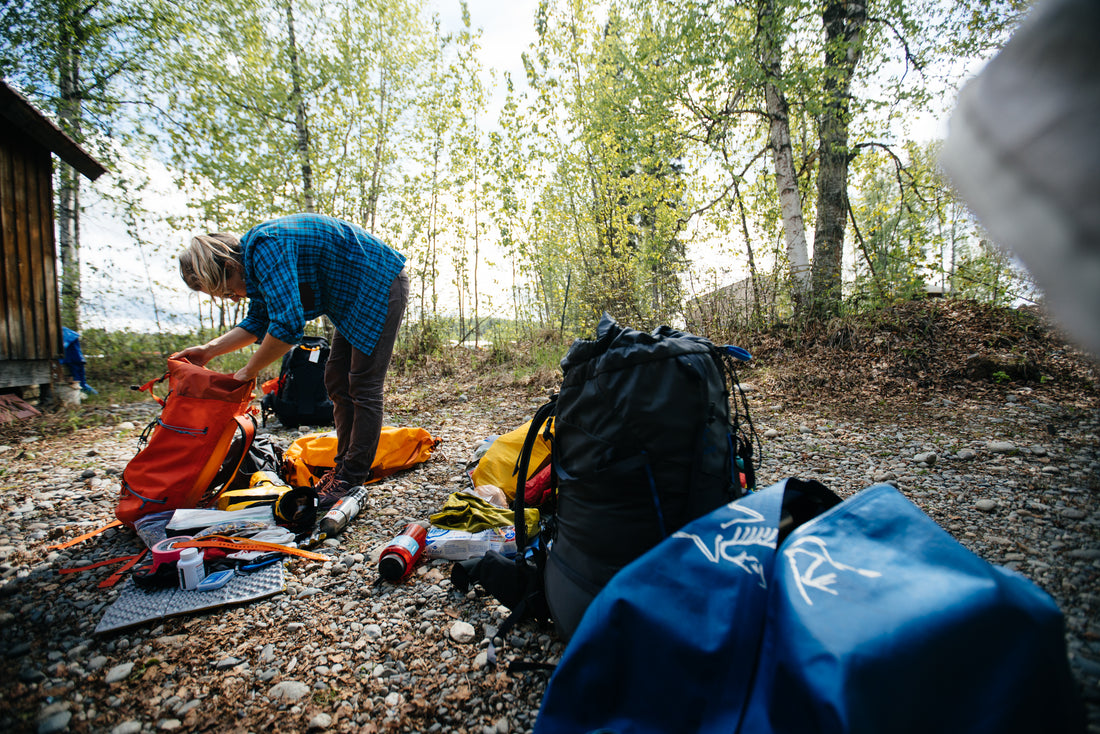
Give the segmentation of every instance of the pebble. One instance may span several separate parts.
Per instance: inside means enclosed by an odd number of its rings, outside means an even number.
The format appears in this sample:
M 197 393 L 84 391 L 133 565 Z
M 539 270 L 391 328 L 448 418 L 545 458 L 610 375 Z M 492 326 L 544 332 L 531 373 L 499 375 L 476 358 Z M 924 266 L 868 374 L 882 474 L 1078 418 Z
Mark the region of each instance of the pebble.
M 332 725 L 332 716 L 326 713 L 319 713 L 311 718 L 309 722 L 309 730 L 314 731 L 327 729 Z
M 58 704 L 54 704 L 46 709 L 38 720 L 36 730 L 38 734 L 56 734 L 64 731 L 68 729 L 73 713 L 65 708 L 57 709 Z M 67 704 L 60 704 L 60 706 L 67 706 Z
M 476 635 L 475 627 L 467 622 L 459 620 L 453 623 L 450 629 L 449 634 L 452 639 L 457 642 L 463 644 L 473 641 Z
M 988 499 L 980 499 L 975 503 L 975 507 L 979 510 L 986 513 L 992 512 L 997 508 L 997 504 L 995 501 Z
M 105 683 L 112 684 L 125 680 L 131 673 L 135 663 L 129 662 L 113 666 L 107 673 L 105 677 Z
M 289 702 L 295 702 L 307 695 L 310 691 L 310 687 L 301 681 L 290 680 L 278 683 L 270 689 L 268 697 L 274 700 L 281 700 Z

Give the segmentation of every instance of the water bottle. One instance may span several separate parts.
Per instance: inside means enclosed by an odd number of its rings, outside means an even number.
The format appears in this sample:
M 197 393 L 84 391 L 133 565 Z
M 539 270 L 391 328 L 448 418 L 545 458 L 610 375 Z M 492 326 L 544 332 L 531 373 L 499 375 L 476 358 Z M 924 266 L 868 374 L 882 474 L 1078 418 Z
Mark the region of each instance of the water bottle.
M 427 525 L 421 522 L 409 524 L 392 540 L 381 551 L 378 564 L 379 572 L 382 578 L 392 583 L 396 583 L 408 577 L 424 550 L 426 543 Z
M 181 550 L 177 565 L 179 580 L 179 587 L 184 590 L 195 590 L 205 577 L 204 559 L 202 551 L 195 547 L 188 547 Z
M 367 488 L 362 485 L 355 486 L 329 510 L 319 523 L 319 531 L 327 537 L 331 537 L 343 531 L 351 520 L 357 516 L 367 493 Z

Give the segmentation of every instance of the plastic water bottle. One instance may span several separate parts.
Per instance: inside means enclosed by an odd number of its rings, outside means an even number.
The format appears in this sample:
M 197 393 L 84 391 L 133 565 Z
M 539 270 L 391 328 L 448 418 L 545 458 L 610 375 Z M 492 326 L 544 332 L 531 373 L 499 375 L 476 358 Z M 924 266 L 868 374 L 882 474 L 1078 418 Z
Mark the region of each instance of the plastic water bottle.
M 426 543 L 427 525 L 423 523 L 410 523 L 392 540 L 384 547 L 380 554 L 378 566 L 381 577 L 392 583 L 396 583 L 408 577 L 424 550 Z
M 189 547 L 181 550 L 177 565 L 179 580 L 179 588 L 186 590 L 195 590 L 205 577 L 204 558 L 199 548 Z
M 319 523 L 319 531 L 327 537 L 331 537 L 343 531 L 350 522 L 357 516 L 366 497 L 367 489 L 364 485 L 355 486 L 329 510 Z

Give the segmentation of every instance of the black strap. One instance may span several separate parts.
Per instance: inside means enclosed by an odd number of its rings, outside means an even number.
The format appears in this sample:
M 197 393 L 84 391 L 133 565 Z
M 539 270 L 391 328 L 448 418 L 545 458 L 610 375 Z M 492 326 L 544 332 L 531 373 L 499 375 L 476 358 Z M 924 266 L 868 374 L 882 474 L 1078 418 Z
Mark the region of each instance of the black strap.
M 533 417 L 522 448 L 518 457 L 515 471 L 518 473 L 516 493 L 514 501 L 514 517 L 515 537 L 517 553 L 516 557 L 517 563 L 523 563 L 524 551 L 527 546 L 527 529 L 524 515 L 525 505 L 525 489 L 531 454 L 540 429 L 549 420 L 555 415 L 557 394 L 550 396 L 550 401 L 539 408 Z
M 523 618 L 529 601 L 539 592 L 533 591 L 520 601 L 501 625 L 495 634 L 489 637 L 486 658 L 487 665 L 493 667 L 497 664 L 496 643 L 496 638 L 506 641 L 506 636 L 516 624 Z M 552 671 L 556 669 L 556 664 L 527 661 L 512 661 L 508 667 L 508 672 L 513 673 L 533 671 Z

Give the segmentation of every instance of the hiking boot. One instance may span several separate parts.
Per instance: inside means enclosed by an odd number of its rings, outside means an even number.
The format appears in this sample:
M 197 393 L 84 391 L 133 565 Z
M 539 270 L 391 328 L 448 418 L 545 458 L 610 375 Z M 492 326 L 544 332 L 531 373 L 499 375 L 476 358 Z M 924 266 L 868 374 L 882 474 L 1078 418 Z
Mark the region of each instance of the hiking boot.
M 330 470 L 324 474 L 320 480 L 314 487 L 317 498 L 317 508 L 318 514 L 325 513 L 343 497 L 347 494 L 351 487 L 349 483 L 339 478 L 334 471 Z

